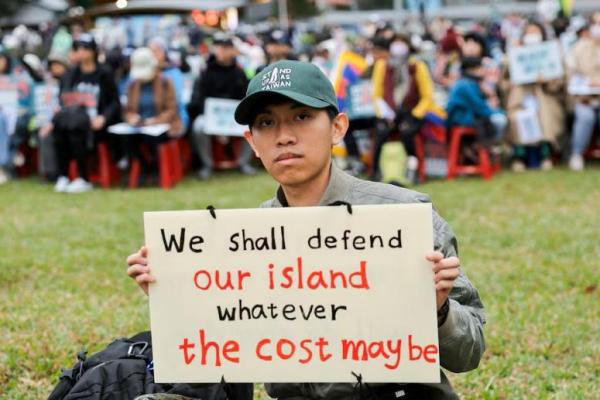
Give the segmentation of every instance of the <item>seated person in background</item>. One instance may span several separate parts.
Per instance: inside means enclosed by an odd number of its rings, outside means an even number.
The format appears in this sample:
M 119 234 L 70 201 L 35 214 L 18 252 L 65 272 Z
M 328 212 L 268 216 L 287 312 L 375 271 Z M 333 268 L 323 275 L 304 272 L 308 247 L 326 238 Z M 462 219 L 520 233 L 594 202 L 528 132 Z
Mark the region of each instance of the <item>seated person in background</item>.
M 88 182 L 87 165 L 87 151 L 91 148 L 100 140 L 108 140 L 106 133 L 106 128 L 120 118 L 120 106 L 117 88 L 111 70 L 98 62 L 97 44 L 90 33 L 81 33 L 73 43 L 73 49 L 72 58 L 75 64 L 74 68 L 68 71 L 61 81 L 60 98 L 62 109 L 55 116 L 53 122 L 53 131 L 59 168 L 59 175 L 54 190 L 58 192 L 67 192 L 74 193 L 92 190 L 92 185 Z M 70 182 L 68 178 L 69 170 L 69 163 L 71 159 L 76 159 L 79 177 Z
M 174 87 L 170 80 L 162 76 L 157 60 L 149 48 L 142 47 L 133 52 L 131 58 L 131 75 L 132 81 L 128 87 L 127 102 L 124 114 L 125 122 L 135 126 L 146 125 L 169 124 L 167 136 L 176 137 L 183 127 L 177 111 L 177 105 Z M 142 172 L 149 173 L 156 171 L 158 145 L 165 140 L 165 134 L 158 137 L 140 134 L 126 137 L 127 142 L 126 147 L 130 156 L 139 160 L 142 166 Z M 142 145 L 149 146 L 150 159 L 143 158 L 139 150 Z
M 209 97 L 239 100 L 243 98 L 248 84 L 248 80 L 243 70 L 236 62 L 236 51 L 231 38 L 224 36 L 218 36 L 214 38 L 212 53 L 208 59 L 206 68 L 194 84 L 191 100 L 188 106 L 188 110 L 192 124 L 193 144 L 202 164 L 198 174 L 199 178 L 205 180 L 211 178 L 213 171 L 212 140 L 214 136 L 207 134 L 204 130 L 204 123 L 203 119 L 205 100 Z M 252 151 L 247 143 L 243 140 L 241 152 L 237 161 L 241 172 L 245 174 L 252 174 L 256 171 L 250 166 Z
M 474 127 L 477 131 L 479 140 L 487 144 L 496 143 L 500 141 L 504 136 L 507 124 L 507 119 L 504 113 L 499 109 L 490 107 L 486 101 L 484 94 L 480 86 L 484 74 L 481 58 L 475 57 L 466 57 L 462 59 L 461 68 L 462 77 L 456 83 L 449 93 L 447 109 L 448 118 L 447 125 L 450 128 L 457 126 Z
M 569 165 L 571 170 L 580 171 L 584 169 L 584 162 L 583 155 L 588 147 L 595 127 L 599 120 L 600 106 L 600 94 L 595 94 L 575 96 L 575 116 L 573 127 Z M 571 65 L 569 71 L 571 76 L 578 76 L 587 81 L 591 91 L 597 91 L 600 87 L 600 11 L 596 11 L 593 16 L 589 31 L 589 36 L 581 36 L 572 49 L 570 56 Z
M 184 85 L 184 77 L 181 69 L 170 60 L 168 54 L 168 42 L 163 38 L 158 36 L 149 40 L 148 47 L 151 50 L 158 61 L 158 66 L 163 77 L 169 79 L 174 87 L 177 104 L 177 109 L 181 123 L 181 130 L 173 134 L 178 136 L 183 135 L 189 124 L 190 119 L 183 99 Z
M 538 143 L 529 145 L 539 151 L 541 162 L 540 167 L 544 170 L 552 169 L 552 149 L 558 150 L 559 138 L 564 133 L 565 121 L 565 115 L 564 78 L 544 82 L 543 77 L 539 77 L 539 81 L 534 83 L 518 85 L 514 84 L 509 84 L 506 107 L 510 123 L 509 125 L 508 138 L 514 149 L 514 158 L 511 165 L 512 170 L 518 172 L 525 170 L 526 148 L 518 131 L 516 121 L 517 113 L 523 110 L 533 110 L 538 117 L 542 137 Z M 524 45 L 537 44 L 547 40 L 545 31 L 541 25 L 535 22 L 529 22 L 525 27 L 520 43 Z

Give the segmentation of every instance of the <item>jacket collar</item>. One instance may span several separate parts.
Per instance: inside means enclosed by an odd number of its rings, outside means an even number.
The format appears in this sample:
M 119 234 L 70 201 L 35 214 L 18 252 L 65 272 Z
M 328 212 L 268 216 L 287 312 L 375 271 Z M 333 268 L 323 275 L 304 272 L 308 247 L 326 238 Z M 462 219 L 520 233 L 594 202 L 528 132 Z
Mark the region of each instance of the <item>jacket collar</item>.
M 325 206 L 337 201 L 347 201 L 348 196 L 352 185 L 353 177 L 349 175 L 340 169 L 334 164 L 334 163 L 330 163 L 330 173 L 328 185 L 318 205 L 321 206 Z M 277 190 L 276 196 L 272 204 L 277 207 L 287 207 L 289 206 L 281 185 Z

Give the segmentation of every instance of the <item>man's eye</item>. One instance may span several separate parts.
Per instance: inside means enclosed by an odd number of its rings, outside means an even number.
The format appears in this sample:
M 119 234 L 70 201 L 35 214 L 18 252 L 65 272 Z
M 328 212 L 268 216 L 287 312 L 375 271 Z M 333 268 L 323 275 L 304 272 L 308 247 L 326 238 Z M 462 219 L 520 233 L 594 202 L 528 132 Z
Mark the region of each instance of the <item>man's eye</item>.
M 264 120 L 259 121 L 258 126 L 261 127 L 269 127 L 273 125 L 273 120 L 268 119 L 264 119 Z
M 304 121 L 310 119 L 310 114 L 303 112 L 304 113 L 299 113 L 296 117 L 296 119 L 300 121 Z

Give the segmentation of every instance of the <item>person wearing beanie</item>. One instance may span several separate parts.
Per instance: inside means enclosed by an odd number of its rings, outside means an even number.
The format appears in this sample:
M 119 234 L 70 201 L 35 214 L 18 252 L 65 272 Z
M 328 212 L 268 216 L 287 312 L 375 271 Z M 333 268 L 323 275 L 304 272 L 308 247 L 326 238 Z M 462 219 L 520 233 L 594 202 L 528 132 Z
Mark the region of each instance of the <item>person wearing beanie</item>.
M 339 112 L 333 86 L 317 66 L 303 61 L 278 61 L 267 67 L 250 82 L 246 95 L 235 111 L 235 118 L 238 123 L 249 126 L 244 136 L 271 176 L 279 185 L 274 197 L 260 206 L 266 208 L 327 206 L 339 201 L 353 205 L 404 204 L 430 201 L 427 195 L 387 184 L 362 180 L 348 175 L 332 163 L 331 147 L 342 141 L 348 127 L 348 115 Z M 477 291 L 465 275 L 457 255 L 456 240 L 449 224 L 434 210 L 433 217 L 435 251 L 422 255 L 431 265 L 435 282 L 440 363 L 445 369 L 455 372 L 464 372 L 477 367 L 485 349 L 483 333 L 485 313 Z M 278 382 L 264 384 L 270 397 L 282 400 L 320 399 L 325 400 L 350 400 L 364 397 L 357 383 Z M 458 399 L 444 372 L 440 370 L 441 383 L 368 383 L 370 396 L 364 399 L 424 399 L 453 400 Z M 148 264 L 147 247 L 127 257 L 128 273 L 146 294 L 149 286 L 156 281 Z M 166 399 L 180 398 L 166 394 L 157 398 Z M 398 323 L 391 315 L 390 323 Z

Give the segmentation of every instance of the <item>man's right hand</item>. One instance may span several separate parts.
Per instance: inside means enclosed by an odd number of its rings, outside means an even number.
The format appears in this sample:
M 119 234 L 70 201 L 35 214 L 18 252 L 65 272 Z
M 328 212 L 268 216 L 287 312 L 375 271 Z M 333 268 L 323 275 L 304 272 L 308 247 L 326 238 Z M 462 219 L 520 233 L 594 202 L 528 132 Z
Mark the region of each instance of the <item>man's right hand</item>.
M 150 273 L 150 269 L 147 265 L 147 248 L 143 245 L 138 252 L 134 253 L 127 257 L 127 262 L 128 266 L 127 273 L 130 278 L 134 279 L 147 296 L 148 293 L 148 287 L 150 282 L 155 282 L 155 278 Z

